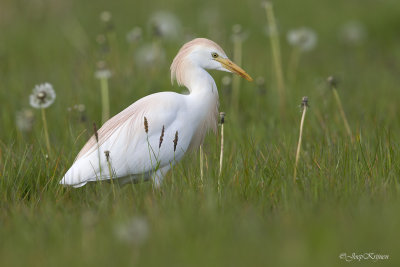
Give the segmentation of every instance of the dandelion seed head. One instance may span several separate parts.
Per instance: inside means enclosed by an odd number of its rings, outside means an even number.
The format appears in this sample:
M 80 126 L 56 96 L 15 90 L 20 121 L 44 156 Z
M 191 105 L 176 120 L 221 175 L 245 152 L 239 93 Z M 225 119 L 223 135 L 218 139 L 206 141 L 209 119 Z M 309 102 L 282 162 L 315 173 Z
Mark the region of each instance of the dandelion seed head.
M 231 76 L 225 75 L 224 77 L 223 75 L 222 81 L 222 85 L 225 86 L 229 86 L 231 84 L 232 80 Z
M 103 61 L 99 61 L 97 64 L 97 68 L 98 68 L 96 72 L 95 73 L 95 77 L 98 79 L 109 79 L 112 75 L 111 71 L 110 70 L 106 68 L 106 63 Z
M 126 39 L 128 43 L 135 43 L 141 40 L 142 38 L 142 28 L 138 27 L 134 27 L 133 29 L 126 34 Z
M 164 39 L 170 41 L 179 39 L 182 33 L 182 27 L 181 23 L 177 17 L 172 13 L 164 11 L 160 11 L 155 13 L 151 16 L 149 21 L 149 25 L 154 35 Z
M 74 104 L 74 109 L 78 111 L 79 112 L 84 112 L 86 108 L 84 104 L 76 104 L 75 106 Z
M 135 57 L 136 61 L 136 65 L 142 69 L 146 69 L 162 65 L 165 63 L 165 52 L 163 48 L 159 45 L 155 43 L 148 43 L 150 44 L 145 44 L 141 46 L 136 50 Z
M 359 21 L 349 21 L 341 27 L 339 34 L 339 37 L 342 42 L 349 45 L 359 45 L 363 43 L 367 38 L 367 30 L 364 24 Z
M 109 22 L 111 20 L 112 16 L 110 12 L 108 11 L 104 11 L 100 13 L 100 17 L 101 21 L 105 22 Z
M 317 43 L 317 34 L 311 29 L 304 27 L 301 28 L 292 30 L 288 32 L 287 36 L 287 40 L 290 45 L 298 47 L 301 51 L 309 51 L 315 48 L 315 47 Z
M 337 87 L 337 83 L 338 83 L 337 79 L 333 76 L 329 76 L 327 79 L 328 84 L 332 87 Z
M 225 114 L 226 116 L 225 112 L 221 112 L 219 113 L 220 119 L 220 124 L 224 124 L 225 120 Z
M 54 90 L 52 85 L 49 83 L 43 83 L 45 84 L 36 85 L 33 90 L 32 94 L 30 96 L 30 104 L 32 107 L 37 109 L 42 108 L 47 108 L 54 103 L 56 96 L 56 94 Z
M 240 34 L 242 31 L 242 26 L 240 24 L 236 24 L 234 25 L 233 25 L 232 29 L 232 33 L 235 34 Z
M 263 8 L 268 8 L 272 7 L 273 3 L 272 5 L 272 2 L 268 1 L 263 1 L 262 0 L 261 5 Z
M 16 125 L 19 130 L 23 132 L 27 132 L 31 131 L 34 123 L 34 114 L 32 110 L 30 109 L 24 109 L 22 110 L 17 112 L 16 115 Z
M 147 241 L 150 231 L 147 219 L 144 217 L 134 217 L 128 221 L 119 225 L 115 229 L 115 234 L 118 239 L 123 242 L 130 243 L 139 246 L 143 244 Z
M 308 104 L 308 97 L 307 96 L 303 96 L 301 106 L 302 108 L 310 106 Z
M 243 41 L 247 39 L 249 34 L 248 33 L 248 32 L 243 31 L 243 29 L 241 25 L 239 24 L 235 24 L 232 28 L 232 35 L 231 37 L 232 41 Z
M 97 70 L 95 73 L 95 77 L 98 79 L 109 79 L 112 75 L 111 71 L 107 69 L 103 69 L 105 70 Z
M 265 81 L 264 77 L 260 76 L 256 78 L 256 84 L 259 86 L 264 86 L 265 85 Z

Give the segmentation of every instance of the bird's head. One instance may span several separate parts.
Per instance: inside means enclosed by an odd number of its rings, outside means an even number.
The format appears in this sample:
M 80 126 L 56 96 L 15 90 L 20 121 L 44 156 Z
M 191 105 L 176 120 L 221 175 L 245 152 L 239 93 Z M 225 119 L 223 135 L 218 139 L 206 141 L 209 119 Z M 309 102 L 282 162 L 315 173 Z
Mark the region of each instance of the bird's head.
M 183 80 L 184 78 L 184 71 L 189 65 L 196 65 L 202 68 L 231 72 L 239 75 L 249 81 L 253 80 L 244 70 L 230 60 L 220 46 L 211 40 L 203 38 L 197 38 L 185 44 L 184 44 L 173 61 L 171 68 L 171 77 L 172 81 L 176 77 L 178 84 L 184 84 Z

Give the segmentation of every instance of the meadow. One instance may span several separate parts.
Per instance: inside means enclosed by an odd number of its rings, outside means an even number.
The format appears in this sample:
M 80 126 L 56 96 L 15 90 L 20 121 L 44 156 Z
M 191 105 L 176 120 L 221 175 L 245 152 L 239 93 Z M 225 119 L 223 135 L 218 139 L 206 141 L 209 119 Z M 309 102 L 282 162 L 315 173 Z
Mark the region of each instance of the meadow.
M 377 1 L 371 0 L 303 1 L 287 0 L 273 1 L 277 31 L 272 31 L 260 1 L 182 1 L 123 1 L 1 0 L 0 8 L 0 266 L 309 266 L 376 265 L 399 266 L 400 214 L 400 89 L 400 2 L 395 0 Z M 212 71 L 220 96 L 220 111 L 225 111 L 223 169 L 219 176 L 220 135 L 208 134 L 204 146 L 204 178 L 200 179 L 199 152 L 190 154 L 169 172 L 161 188 L 154 191 L 151 182 L 113 188 L 109 183 L 97 183 L 76 189 L 60 186 L 58 182 L 71 165 L 80 149 L 93 133 L 93 122 L 101 126 L 102 110 L 99 81 L 95 74 L 104 63 L 112 75 L 108 80 L 110 96 L 110 114 L 114 115 L 145 95 L 161 91 L 185 92 L 185 88 L 171 85 L 169 66 L 180 47 L 193 37 L 206 37 L 218 43 L 233 60 L 236 37 L 242 42 L 240 65 L 256 80 L 251 83 L 240 79 L 237 101 L 232 94 L 236 81 L 231 74 Z M 30 106 L 29 97 L 35 85 L 50 82 L 58 96 L 46 112 L 51 151 L 47 153 L 41 112 Z M 287 40 L 287 32 L 306 26 L 314 31 L 317 39 L 314 48 L 299 53 Z M 285 102 L 281 101 L 271 43 L 274 33 L 278 36 L 285 87 Z M 308 96 L 309 107 L 305 116 L 301 148 L 295 180 L 294 171 L 303 96 Z M 173 15 L 172 29 L 165 34 L 154 25 L 160 10 Z M 331 87 L 326 80 L 333 75 L 337 81 L 337 91 L 351 130 L 350 139 Z M 355 258 L 366 253 L 388 255 L 389 259 Z M 295 53 L 299 56 L 297 68 L 292 67 Z

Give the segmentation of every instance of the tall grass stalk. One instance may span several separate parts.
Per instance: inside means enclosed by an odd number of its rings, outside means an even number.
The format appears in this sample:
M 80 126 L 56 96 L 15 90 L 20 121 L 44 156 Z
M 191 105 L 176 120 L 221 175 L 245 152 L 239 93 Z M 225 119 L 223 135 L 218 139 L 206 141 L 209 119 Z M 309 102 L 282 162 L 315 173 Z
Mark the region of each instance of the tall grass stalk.
M 100 78 L 101 91 L 102 107 L 102 124 L 103 124 L 108 120 L 110 116 L 109 99 L 109 92 L 108 79 L 107 77 L 104 77 Z
M 104 151 L 105 154 L 108 167 L 108 168 L 110 179 L 111 184 L 112 188 L 113 196 L 115 200 L 116 193 L 115 195 L 115 188 L 113 179 L 113 175 L 112 168 L 110 160 L 110 151 Z
M 343 121 L 346 131 L 352 143 L 354 142 L 354 140 L 351 128 L 350 127 L 345 113 L 343 107 L 342 103 L 337 90 L 337 82 L 334 77 L 330 76 L 328 79 L 328 83 L 330 84 L 334 97 L 336 102 Z
M 302 115 L 300 125 L 299 136 L 296 154 L 295 164 L 294 168 L 293 181 L 296 182 L 297 171 L 298 163 L 300 155 L 301 149 L 302 139 L 304 122 L 308 106 L 308 97 L 304 96 L 306 97 L 303 97 L 301 105 L 302 109 Z
M 204 170 L 203 172 L 204 168 L 204 160 L 203 160 L 204 158 L 202 146 L 201 144 L 199 150 L 200 166 L 200 181 L 202 186 L 204 183 Z
M 241 60 L 242 62 L 242 41 L 243 41 L 240 35 L 241 30 L 241 26 L 239 25 L 235 25 L 233 29 L 233 59 L 236 64 L 240 66 L 242 65 Z M 236 75 L 233 76 L 232 85 L 232 100 L 231 107 L 235 110 L 237 110 L 239 105 L 240 83 L 241 77 Z
M 286 96 L 284 79 L 283 75 L 281 55 L 280 44 L 276 22 L 272 2 L 267 1 L 262 4 L 266 10 L 266 14 L 269 27 L 270 39 L 274 66 L 276 77 L 277 85 L 280 102 L 280 109 L 283 115 L 285 111 Z
M 98 156 L 99 175 L 100 180 L 102 175 L 101 160 L 100 148 L 99 144 L 99 140 L 97 128 L 96 123 L 93 123 L 93 128 L 96 141 Z M 97 174 L 96 175 L 97 177 Z
M 49 137 L 47 123 L 46 117 L 45 110 L 44 108 L 41 108 L 41 115 L 43 123 L 44 132 L 45 136 L 45 140 L 46 144 L 47 152 L 50 158 L 51 153 L 51 149 Z

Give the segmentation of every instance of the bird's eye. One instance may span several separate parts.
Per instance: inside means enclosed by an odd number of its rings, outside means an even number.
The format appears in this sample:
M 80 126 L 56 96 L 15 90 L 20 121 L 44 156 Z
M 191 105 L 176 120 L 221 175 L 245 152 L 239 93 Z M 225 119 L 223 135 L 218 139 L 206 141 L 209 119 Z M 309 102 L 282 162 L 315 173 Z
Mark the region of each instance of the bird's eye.
M 217 53 L 213 52 L 212 55 L 213 58 L 218 58 L 219 55 Z

